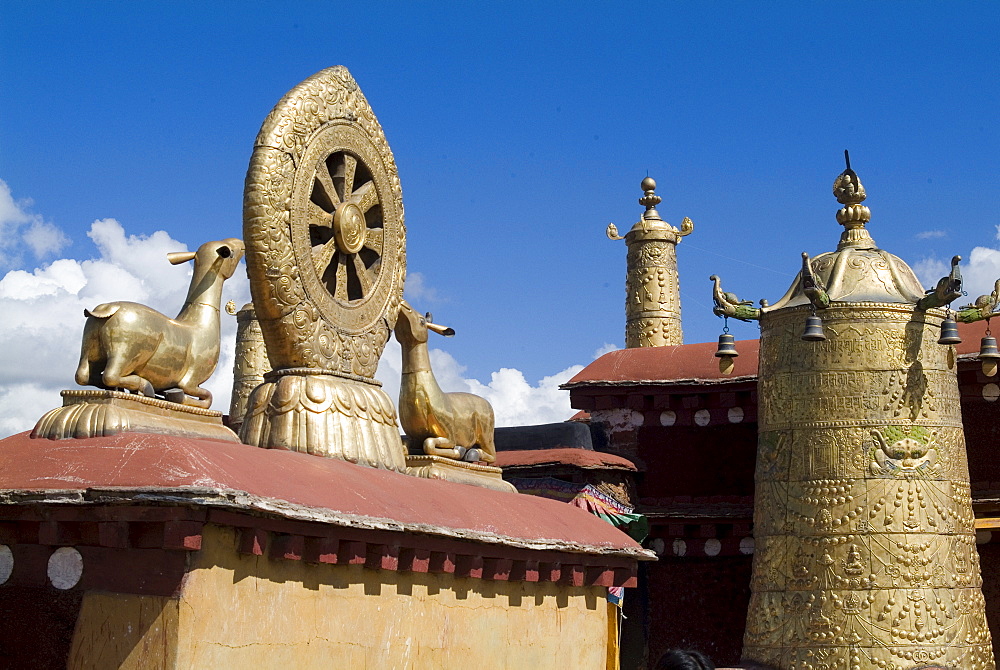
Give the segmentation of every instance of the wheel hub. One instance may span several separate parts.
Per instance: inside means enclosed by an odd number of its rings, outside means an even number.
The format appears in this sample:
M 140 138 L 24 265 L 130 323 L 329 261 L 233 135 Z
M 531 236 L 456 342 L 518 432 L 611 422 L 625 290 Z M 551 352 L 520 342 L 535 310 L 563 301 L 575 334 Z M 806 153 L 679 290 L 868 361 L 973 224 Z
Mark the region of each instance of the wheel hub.
M 346 203 L 336 209 L 333 219 L 333 226 L 337 247 L 341 252 L 350 254 L 357 253 L 364 246 L 367 228 L 365 218 L 360 208 L 355 203 Z

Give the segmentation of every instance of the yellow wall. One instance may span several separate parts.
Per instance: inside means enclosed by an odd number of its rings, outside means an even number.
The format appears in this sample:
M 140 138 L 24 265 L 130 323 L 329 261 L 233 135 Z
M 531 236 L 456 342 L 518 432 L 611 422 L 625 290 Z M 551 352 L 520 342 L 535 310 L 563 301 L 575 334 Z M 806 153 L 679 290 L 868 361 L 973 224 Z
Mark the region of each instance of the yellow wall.
M 176 640 L 179 601 L 168 597 L 142 596 L 88 592 L 84 597 L 77 623 L 67 666 L 70 670 L 102 670 L 112 668 L 124 670 L 144 670 L 148 668 L 176 668 Z
M 192 565 L 179 600 L 87 594 L 74 640 L 74 668 L 119 666 L 87 662 L 92 659 L 125 659 L 123 667 L 166 668 L 309 668 L 435 669 L 460 668 L 464 670 L 572 668 L 602 670 L 608 662 L 608 612 L 602 587 L 576 588 L 548 583 L 496 582 L 443 575 L 369 570 L 359 566 L 337 566 L 238 554 L 235 529 L 205 525 L 202 550 L 192 554 Z M 177 630 L 176 651 L 165 651 L 164 630 Z

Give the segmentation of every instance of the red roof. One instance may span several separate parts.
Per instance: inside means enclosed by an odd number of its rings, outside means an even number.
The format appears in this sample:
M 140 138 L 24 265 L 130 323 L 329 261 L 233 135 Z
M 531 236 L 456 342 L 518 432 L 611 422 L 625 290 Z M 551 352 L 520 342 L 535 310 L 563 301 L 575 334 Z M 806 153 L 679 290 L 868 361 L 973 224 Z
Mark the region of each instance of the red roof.
M 122 433 L 113 437 L 59 440 L 31 439 L 25 432 L 0 441 L 0 499 L 10 503 L 39 502 L 38 491 L 47 492 L 40 498 L 56 502 L 110 496 L 124 502 L 130 499 L 231 507 L 254 512 L 353 527 L 410 532 L 526 547 L 546 545 L 550 550 L 605 554 L 644 559 L 649 555 L 637 543 L 594 515 L 560 502 L 439 480 L 431 480 L 300 453 L 266 449 L 213 440 L 180 438 L 154 434 Z
M 711 342 L 660 347 L 646 347 L 617 350 L 605 354 L 586 367 L 565 384 L 565 388 L 595 384 L 640 384 L 644 382 L 655 384 L 672 383 L 684 380 L 713 381 L 729 381 L 738 378 L 757 375 L 759 341 L 755 339 L 735 342 L 739 355 L 735 360 L 735 368 L 732 375 L 723 375 L 719 369 L 719 359 L 714 356 L 718 343 Z
M 705 383 L 720 383 L 756 377 L 758 373 L 759 339 L 736 341 L 738 356 L 734 361 L 735 367 L 731 375 L 723 375 L 719 369 L 718 359 L 714 355 L 718 343 L 708 342 L 672 346 L 632 348 L 613 351 L 603 355 L 564 384 L 565 389 L 579 386 L 663 384 L 690 381 Z M 973 355 L 977 353 L 987 325 L 981 321 L 969 324 L 959 324 L 959 332 L 963 341 L 955 347 L 959 355 Z

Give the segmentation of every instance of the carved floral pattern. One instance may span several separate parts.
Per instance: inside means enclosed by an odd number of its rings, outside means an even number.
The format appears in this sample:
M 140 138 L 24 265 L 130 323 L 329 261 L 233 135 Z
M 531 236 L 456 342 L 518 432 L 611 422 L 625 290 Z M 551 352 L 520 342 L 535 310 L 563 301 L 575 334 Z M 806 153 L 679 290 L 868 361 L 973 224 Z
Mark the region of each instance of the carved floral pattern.
M 744 657 L 786 669 L 908 670 L 924 662 L 972 670 L 991 670 L 995 667 L 985 617 L 955 370 L 934 332 L 937 316 L 908 314 L 895 307 L 836 307 L 823 312 L 827 342 L 813 343 L 799 340 L 805 311 L 792 309 L 768 313 L 762 320 L 760 428 L 755 513 L 756 546 Z
M 401 191 L 395 162 L 378 121 L 347 69 L 337 66 L 318 73 L 291 90 L 268 115 L 257 138 L 246 181 L 244 204 L 244 233 L 253 300 L 273 366 L 317 368 L 340 371 L 371 378 L 398 311 L 405 274 L 405 231 Z M 328 294 L 311 262 L 303 197 L 308 200 L 317 166 L 335 151 L 347 151 L 367 168 L 377 193 L 382 217 L 379 265 L 373 270 L 374 284 L 363 300 L 339 300 Z

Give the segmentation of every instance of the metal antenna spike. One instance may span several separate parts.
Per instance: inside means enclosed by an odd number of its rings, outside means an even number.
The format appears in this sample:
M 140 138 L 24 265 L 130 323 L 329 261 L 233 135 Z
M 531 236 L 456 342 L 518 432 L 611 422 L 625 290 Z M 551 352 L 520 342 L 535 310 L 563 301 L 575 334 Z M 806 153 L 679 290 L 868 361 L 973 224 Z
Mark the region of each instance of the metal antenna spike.
M 849 152 L 846 148 L 844 151 L 846 166 L 847 170 L 851 169 L 850 161 Z

